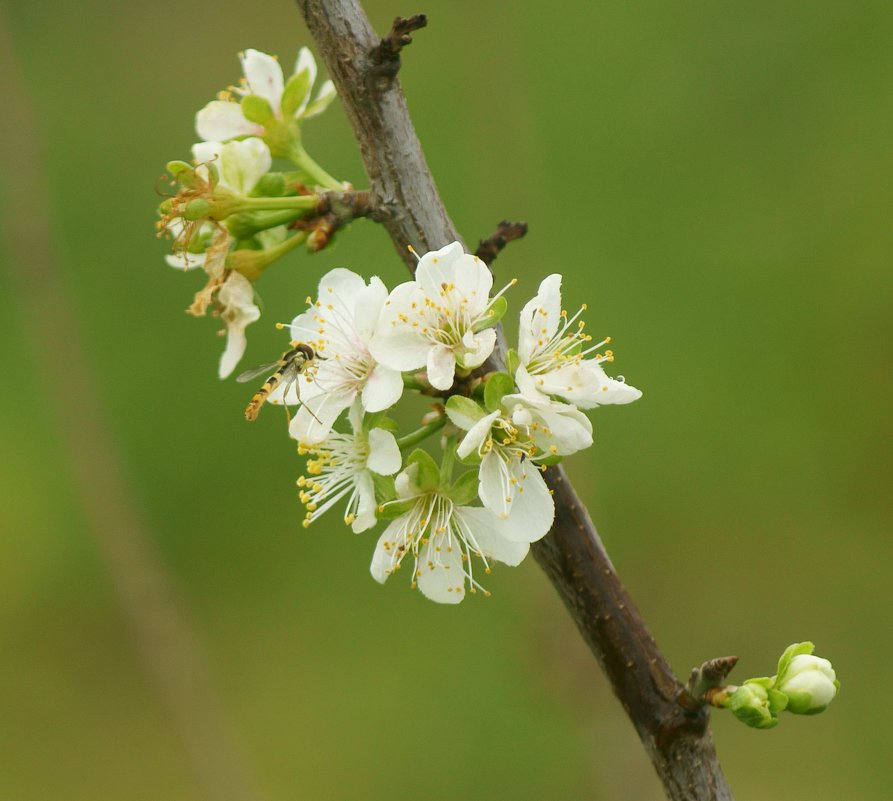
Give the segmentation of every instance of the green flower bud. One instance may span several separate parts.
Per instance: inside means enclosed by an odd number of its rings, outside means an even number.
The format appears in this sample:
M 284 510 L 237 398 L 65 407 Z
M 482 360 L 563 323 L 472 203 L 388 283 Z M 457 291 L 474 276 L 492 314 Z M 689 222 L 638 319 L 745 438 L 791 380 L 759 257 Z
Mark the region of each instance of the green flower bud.
M 778 724 L 778 705 L 784 706 L 784 701 L 776 696 L 781 695 L 766 687 L 757 681 L 748 681 L 733 691 L 724 704 L 741 721 L 751 727 L 761 729 L 772 728 Z
M 184 219 L 191 221 L 197 221 L 209 217 L 214 207 L 213 203 L 202 198 L 197 198 L 188 202 L 185 207 L 183 213 Z
M 807 654 L 801 654 L 793 657 L 787 667 L 786 673 L 776 685 L 777 689 L 788 697 L 787 711 L 797 714 L 815 714 L 824 711 L 836 695 L 840 686 L 831 663 L 826 659 Z
M 285 194 L 286 183 L 285 176 L 280 172 L 271 172 L 262 176 L 252 193 L 254 195 L 272 197 L 279 197 Z

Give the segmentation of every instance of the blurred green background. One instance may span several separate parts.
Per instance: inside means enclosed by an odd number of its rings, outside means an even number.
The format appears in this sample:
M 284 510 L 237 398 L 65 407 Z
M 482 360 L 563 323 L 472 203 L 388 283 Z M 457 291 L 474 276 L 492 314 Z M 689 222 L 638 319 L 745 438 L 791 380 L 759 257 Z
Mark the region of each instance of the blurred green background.
M 497 274 L 522 279 L 511 295 L 517 310 L 547 272 L 563 272 L 567 306 L 589 303 L 590 330 L 614 336 L 615 370 L 646 393 L 638 404 L 595 411 L 596 447 L 567 461 L 616 565 L 678 673 L 718 654 L 741 654 L 737 678 L 770 673 L 784 645 L 811 638 L 838 668 L 843 693 L 826 714 L 758 733 L 716 713 L 713 726 L 722 762 L 739 799 L 889 799 L 891 494 L 893 307 L 891 200 L 893 117 L 893 6 L 888 2 L 535 3 L 429 1 L 420 6 L 374 1 L 366 7 L 382 33 L 397 13 L 427 12 L 431 23 L 405 55 L 402 78 L 415 122 L 449 210 L 470 244 L 505 217 L 528 220 L 532 232 L 497 261 Z M 489 600 L 474 596 L 458 608 L 440 608 L 396 582 L 381 588 L 367 574 L 376 534 L 352 536 L 331 517 L 304 531 L 293 482 L 301 469 L 277 412 L 245 424 L 246 387 L 217 381 L 215 323 L 181 313 L 202 279 L 164 266 L 165 245 L 153 239 L 155 181 L 167 160 L 189 156 L 194 112 L 240 74 L 236 51 L 252 46 L 291 60 L 308 37 L 292 3 L 124 3 L 101 0 L 45 5 L 5 0 L 2 13 L 34 106 L 48 184 L 46 234 L 52 236 L 105 404 L 98 410 L 119 441 L 133 489 L 210 665 L 210 678 L 264 799 L 658 799 L 662 796 L 636 736 L 537 565 L 494 571 Z M 2 545 L 0 569 L 0 800 L 129 799 L 184 801 L 202 796 L 133 640 L 85 518 L 57 426 L 67 387 L 47 394 L 39 377 L 54 369 L 35 349 L 7 271 L 0 271 L 0 324 L 6 390 L 0 397 Z M 250 328 L 246 367 L 276 357 L 283 343 L 269 322 L 296 314 L 321 274 L 339 264 L 398 283 L 404 272 L 383 230 L 361 221 L 330 252 L 294 255 L 262 280 L 267 320 Z M 331 173 L 363 186 L 362 166 L 338 104 L 306 128 L 307 148 Z

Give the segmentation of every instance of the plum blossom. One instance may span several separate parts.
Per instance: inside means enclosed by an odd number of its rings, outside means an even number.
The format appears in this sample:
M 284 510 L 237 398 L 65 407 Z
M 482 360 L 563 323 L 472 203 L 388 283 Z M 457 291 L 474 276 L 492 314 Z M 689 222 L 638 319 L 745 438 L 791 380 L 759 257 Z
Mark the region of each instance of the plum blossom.
M 480 458 L 478 494 L 484 506 L 503 520 L 512 517 L 529 527 L 530 542 L 538 540 L 548 533 L 554 519 L 554 502 L 537 463 L 544 455 L 533 440 L 526 425 L 518 426 L 500 409 L 475 420 L 474 405 L 447 403 L 447 413 L 453 423 L 467 432 L 457 448 L 457 455 L 463 459 L 475 453 Z
M 323 83 L 311 102 L 311 92 L 318 72 L 314 57 L 308 48 L 302 47 L 299 52 L 292 76 L 286 83 L 281 65 L 275 57 L 251 48 L 240 54 L 244 76 L 239 86 L 221 94 L 219 99 L 209 103 L 196 114 L 196 129 L 199 136 L 206 141 L 223 141 L 244 136 L 263 136 L 270 125 L 246 119 L 239 99 L 250 95 L 259 97 L 268 103 L 274 119 L 280 123 L 311 118 L 323 112 L 336 96 L 334 86 L 330 80 Z
M 480 559 L 485 573 L 489 573 L 491 559 L 513 566 L 520 564 L 529 551 L 530 533 L 523 520 L 517 519 L 502 520 L 487 509 L 456 504 L 444 491 L 421 488 L 418 483 L 418 464 L 410 464 L 396 479 L 397 500 L 392 503 L 408 504 L 408 509 L 391 522 L 378 540 L 370 568 L 372 576 L 382 584 L 401 567 L 408 555 L 412 562 L 412 586 L 418 588 L 427 598 L 440 603 L 456 604 L 463 600 L 467 588 L 472 592 L 483 589 L 474 574 L 474 561 Z
M 368 284 L 358 275 L 341 267 L 328 272 L 320 281 L 317 301 L 311 302 L 308 310 L 294 318 L 290 328 L 292 340 L 305 342 L 313 347 L 318 358 L 316 370 L 284 397 L 286 403 L 303 403 L 289 426 L 291 435 L 300 442 L 307 444 L 319 443 L 327 437 L 337 417 L 359 397 L 365 411 L 374 413 L 388 409 L 400 400 L 403 390 L 402 378 L 399 371 L 378 362 L 370 353 L 369 345 L 388 294 L 385 286 L 379 278 L 373 276 Z M 271 395 L 271 402 L 283 402 L 282 393 Z
M 300 498 L 307 509 L 303 526 L 307 526 L 341 500 L 348 498 L 343 521 L 358 533 L 370 528 L 376 524 L 376 502 L 373 475 L 393 475 L 401 468 L 402 458 L 393 433 L 381 428 L 363 429 L 363 412 L 359 399 L 352 404 L 349 416 L 352 428 L 352 434 L 331 432 L 323 442 L 305 450 L 313 457 L 307 461 L 307 475 L 299 478 L 298 485 L 301 489 Z
M 585 324 L 577 319 L 587 309 L 585 305 L 570 318 L 561 307 L 561 274 L 551 274 L 541 282 L 537 295 L 523 307 L 520 318 L 518 355 L 521 363 L 516 373 L 516 382 L 541 395 L 558 397 L 587 410 L 601 405 L 629 403 L 641 397 L 642 392 L 620 380 L 609 378 L 600 365 L 614 360 L 610 349 L 601 354 L 598 349 L 610 343 L 610 337 L 592 346 L 592 337 L 583 333 Z M 533 382 L 525 381 L 528 375 Z
M 398 285 L 389 296 L 370 347 L 371 354 L 380 362 L 401 372 L 426 368 L 429 382 L 436 390 L 447 390 L 452 386 L 457 370 L 468 371 L 481 365 L 492 352 L 496 342 L 495 319 L 491 312 L 495 297 L 491 299 L 492 275 L 482 260 L 464 252 L 460 243 L 455 242 L 439 250 L 429 252 L 420 258 L 414 280 Z

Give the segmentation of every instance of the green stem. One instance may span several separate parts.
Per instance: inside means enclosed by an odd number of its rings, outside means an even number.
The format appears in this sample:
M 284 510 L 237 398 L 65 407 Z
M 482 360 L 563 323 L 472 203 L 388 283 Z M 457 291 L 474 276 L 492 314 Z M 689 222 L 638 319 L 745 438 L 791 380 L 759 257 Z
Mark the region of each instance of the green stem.
M 304 216 L 305 212 L 298 210 L 282 210 L 278 211 L 250 213 L 231 216 L 226 220 L 226 224 L 232 234 L 238 239 L 247 239 L 258 233 L 281 225 L 288 224 Z
M 446 416 L 444 415 L 397 440 L 397 444 L 401 451 L 413 447 L 441 429 L 444 425 L 446 421 Z
M 227 259 L 226 266 L 241 273 L 251 281 L 255 281 L 273 262 L 294 249 L 306 241 L 309 233 L 301 231 L 275 247 L 265 250 L 256 250 L 242 249 L 232 252 Z
M 230 213 L 257 211 L 276 210 L 313 211 L 319 203 L 319 195 L 313 195 L 305 195 L 278 197 L 252 197 L 242 196 L 233 202 Z
M 444 445 L 444 451 L 441 466 L 440 476 L 441 480 L 440 485 L 443 487 L 451 483 L 453 469 L 455 462 L 457 443 L 455 436 L 447 436 Z
M 339 181 L 327 173 L 306 151 L 300 143 L 293 143 L 289 152 L 289 158 L 309 177 L 318 185 L 328 189 L 340 190 L 344 190 L 344 185 Z

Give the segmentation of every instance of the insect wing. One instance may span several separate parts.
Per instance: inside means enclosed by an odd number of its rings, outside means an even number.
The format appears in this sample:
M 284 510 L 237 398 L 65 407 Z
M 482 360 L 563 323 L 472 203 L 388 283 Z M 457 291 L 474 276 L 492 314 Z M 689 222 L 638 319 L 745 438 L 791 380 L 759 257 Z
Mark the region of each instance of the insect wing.
M 280 359 L 271 363 L 265 364 L 241 373 L 235 380 L 239 383 L 245 383 L 256 379 L 264 375 L 269 375 L 275 372 L 280 366 Z

